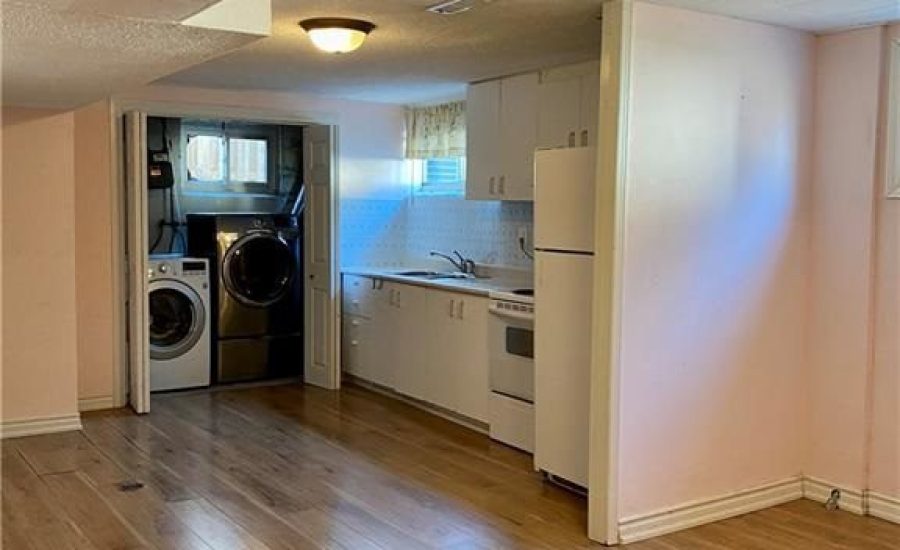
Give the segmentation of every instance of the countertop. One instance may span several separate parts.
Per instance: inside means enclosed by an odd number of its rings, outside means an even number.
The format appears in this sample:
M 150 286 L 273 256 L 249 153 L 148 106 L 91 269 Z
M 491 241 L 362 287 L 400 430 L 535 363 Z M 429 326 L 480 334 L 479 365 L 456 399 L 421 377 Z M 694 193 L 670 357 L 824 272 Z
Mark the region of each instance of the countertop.
M 341 270 L 342 274 L 362 276 L 375 278 L 407 284 L 449 291 L 466 293 L 486 297 L 492 292 L 500 292 L 523 288 L 533 288 L 533 278 L 530 272 L 523 270 L 507 268 L 481 268 L 481 273 L 487 277 L 465 279 L 430 279 L 397 275 L 398 271 L 425 270 L 434 268 L 417 266 L 418 267 L 402 267 L 380 268 L 359 267 L 345 268 Z

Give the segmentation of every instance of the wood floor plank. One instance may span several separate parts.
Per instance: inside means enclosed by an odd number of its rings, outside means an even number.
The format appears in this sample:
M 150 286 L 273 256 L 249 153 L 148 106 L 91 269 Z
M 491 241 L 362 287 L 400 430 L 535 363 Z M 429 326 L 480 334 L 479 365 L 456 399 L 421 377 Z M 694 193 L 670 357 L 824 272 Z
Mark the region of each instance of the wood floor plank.
M 441 544 L 455 543 L 472 537 L 462 524 L 441 521 L 441 514 L 451 515 L 448 509 L 425 492 L 404 486 L 404 481 L 394 476 L 386 480 L 378 469 L 371 468 L 371 463 L 354 462 L 351 466 L 343 463 L 347 456 L 341 453 L 332 445 L 307 439 L 302 442 L 312 447 L 342 472 L 334 479 L 340 487 L 329 485 L 331 489 L 323 492 L 318 480 L 328 479 L 329 475 L 325 467 L 318 471 L 317 478 L 306 479 L 307 491 L 316 491 L 326 501 L 338 497 L 351 500 L 381 514 L 387 514 L 400 521 L 410 534 Z M 304 452 L 302 447 L 291 448 L 291 441 L 284 441 L 286 453 L 295 450 L 291 462 L 280 456 L 271 454 L 266 446 L 274 442 L 269 432 L 261 426 L 254 430 L 233 424 L 239 420 L 229 417 L 227 410 L 214 405 L 211 410 L 216 411 L 205 421 L 195 414 L 190 424 L 209 426 L 209 422 L 216 423 L 206 444 L 222 446 L 217 450 L 224 456 L 236 460 L 242 449 L 246 452 L 252 446 L 236 444 L 240 440 L 247 441 L 251 438 L 260 438 L 253 452 L 262 464 L 277 465 L 278 470 L 292 477 L 308 474 L 294 469 L 296 465 L 316 460 L 315 456 Z M 169 415 L 164 404 L 157 407 L 160 415 L 156 421 L 164 424 L 171 434 L 188 428 L 179 419 L 189 413 L 183 409 Z M 178 437 L 187 445 L 195 444 L 203 436 L 198 433 L 179 433 Z M 385 509 L 381 504 L 387 500 L 392 505 Z M 294 438 L 303 439 L 302 433 L 294 433 Z M 247 461 L 249 469 L 254 466 Z
M 322 430 L 335 440 L 341 442 L 405 478 L 416 481 L 418 485 L 437 488 L 436 494 L 452 497 L 451 503 L 465 502 L 464 508 L 451 504 L 445 506 L 461 517 L 472 516 L 475 522 L 487 527 L 491 526 L 512 537 L 518 537 L 526 541 L 538 532 L 540 536 L 532 543 L 542 540 L 555 547 L 575 548 L 588 544 L 587 539 L 577 533 L 586 527 L 586 517 L 582 508 L 578 514 L 566 516 L 558 513 L 550 500 L 538 502 L 520 498 L 518 485 L 499 486 L 483 483 L 479 477 L 468 477 L 468 472 L 438 452 L 428 453 L 402 439 L 393 438 L 388 432 L 382 432 L 369 426 L 332 414 L 328 406 L 305 408 L 302 403 L 295 403 L 289 399 L 283 401 L 278 388 L 266 388 L 265 400 L 283 411 L 293 413 L 296 423 Z M 578 529 L 559 528 L 563 525 L 578 524 Z
M 2 547 L 10 549 L 33 550 L 98 550 L 95 546 L 84 536 L 76 525 L 69 522 L 68 518 L 59 506 L 55 497 L 21 456 L 14 441 L 8 441 L 3 443 L 2 454 Z
M 271 512 L 264 503 L 245 492 L 223 473 L 221 468 L 211 463 L 215 453 L 199 453 L 182 448 L 165 434 L 147 424 L 147 417 L 108 418 L 108 420 L 140 449 L 176 473 L 194 491 L 218 508 L 232 521 L 254 535 L 260 541 L 273 550 L 319 547 L 277 515 Z
M 249 531 L 234 523 L 231 519 L 205 499 L 172 501 L 168 504 L 169 508 L 180 516 L 185 523 L 212 548 L 219 550 L 269 550 L 269 547 L 252 535 Z
M 429 540 L 442 540 L 444 545 L 459 544 L 466 541 L 472 543 L 480 538 L 497 536 L 497 529 L 492 529 L 491 520 L 504 524 L 500 527 L 516 530 L 521 526 L 505 521 L 501 516 L 486 518 L 473 502 L 465 502 L 466 506 L 459 506 L 457 495 L 442 491 L 424 491 L 422 487 L 445 482 L 436 480 L 436 472 L 426 465 L 438 459 L 433 455 L 430 460 L 417 460 L 402 443 L 384 438 L 378 433 L 330 415 L 327 407 L 317 407 L 302 413 L 292 412 L 296 415 L 289 420 L 291 426 L 299 425 L 332 434 L 328 437 L 341 444 L 340 449 L 352 448 L 358 456 L 361 452 L 368 465 L 375 465 L 375 471 L 394 479 L 394 485 L 400 484 L 402 491 L 394 501 L 412 496 L 416 500 L 412 504 L 432 510 L 440 510 L 443 517 L 453 517 L 455 523 L 465 530 L 456 540 L 447 539 L 445 533 L 429 534 Z M 276 395 L 266 394 L 266 401 L 286 412 L 290 412 L 292 403 L 280 403 Z M 341 475 L 342 487 L 346 489 L 348 476 L 352 478 L 354 470 L 361 469 L 358 465 Z M 527 538 L 527 533 L 509 531 L 507 538 Z M 442 523 L 439 518 L 427 521 L 425 525 L 434 525 L 435 521 Z M 415 508 L 401 515 L 408 519 Z M 343 423 L 343 427 L 335 431 L 335 422 Z M 407 524 L 406 528 L 418 533 L 417 528 Z M 409 468 L 417 469 L 414 476 L 410 474 Z M 360 489 L 370 480 L 363 479 Z M 575 547 L 570 542 L 567 547 Z M 536 540 L 533 545 L 540 546 Z M 582 537 L 579 542 L 587 541 Z
M 266 550 L 337 548 L 368 550 L 397 549 L 561 549 L 598 547 L 586 538 L 586 499 L 547 484 L 532 469 L 530 456 L 499 444 L 478 433 L 395 400 L 353 386 L 335 393 L 294 384 L 153 396 L 153 412 L 139 417 L 122 410 L 84 415 L 84 431 L 4 441 L 2 497 L 3 546 L 17 550 L 105 550 L 109 548 L 178 548 Z M 840 550 L 900 548 L 900 527 L 880 520 L 827 511 L 817 503 L 800 501 L 626 546 L 638 550 Z M 137 482 L 131 487 L 119 486 L 122 481 Z
M 41 479 L 52 490 L 65 513 L 91 543 L 99 549 L 116 549 L 120 550 L 153 548 L 150 544 L 139 536 L 116 511 L 102 498 L 83 473 L 77 471 L 43 475 Z
M 93 415 L 83 418 L 83 432 L 86 438 L 107 458 L 116 464 L 133 479 L 149 485 L 159 492 L 166 502 L 198 499 L 199 497 L 176 473 L 143 452 L 106 421 L 104 416 Z

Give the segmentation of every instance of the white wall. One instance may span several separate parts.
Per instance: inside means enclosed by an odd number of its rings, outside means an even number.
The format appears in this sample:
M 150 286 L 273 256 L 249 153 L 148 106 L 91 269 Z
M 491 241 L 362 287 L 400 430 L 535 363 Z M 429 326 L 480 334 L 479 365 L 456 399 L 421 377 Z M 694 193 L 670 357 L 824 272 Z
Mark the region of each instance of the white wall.
M 813 39 L 806 33 L 643 3 L 635 3 L 631 61 L 633 66 L 626 184 L 623 310 L 621 342 L 620 518 L 630 517 L 795 476 L 801 472 L 804 436 L 802 403 L 806 298 L 809 180 L 813 86 Z
M 468 201 L 461 197 L 411 195 L 401 200 L 344 200 L 341 207 L 342 230 L 341 235 L 342 265 L 375 267 L 392 266 L 428 266 L 431 249 L 447 253 L 455 249 L 482 265 L 511 266 L 526 269 L 533 268 L 533 261 L 520 251 L 517 236 L 518 229 L 524 228 L 530 237 L 533 229 L 533 208 L 530 202 Z

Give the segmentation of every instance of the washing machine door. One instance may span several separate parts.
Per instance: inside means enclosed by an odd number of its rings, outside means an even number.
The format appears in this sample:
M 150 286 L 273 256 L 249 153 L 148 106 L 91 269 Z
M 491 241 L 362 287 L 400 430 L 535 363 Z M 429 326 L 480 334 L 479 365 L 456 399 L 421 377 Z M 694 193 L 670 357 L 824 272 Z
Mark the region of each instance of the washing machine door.
M 246 306 L 260 308 L 271 306 L 287 296 L 296 273 L 296 260 L 288 243 L 276 233 L 267 231 L 248 233 L 237 240 L 228 248 L 222 263 L 222 280 L 226 290 L 233 299 Z
M 176 358 L 190 351 L 201 337 L 203 333 L 206 313 L 200 295 L 187 284 L 176 280 L 156 280 L 149 284 L 149 319 L 150 358 L 156 360 L 168 360 Z

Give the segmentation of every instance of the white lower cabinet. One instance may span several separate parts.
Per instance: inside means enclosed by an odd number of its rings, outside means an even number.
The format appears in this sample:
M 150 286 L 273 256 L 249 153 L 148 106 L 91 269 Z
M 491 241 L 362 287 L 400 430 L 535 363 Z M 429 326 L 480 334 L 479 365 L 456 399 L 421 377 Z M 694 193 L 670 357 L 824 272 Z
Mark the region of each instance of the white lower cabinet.
M 385 282 L 391 306 L 390 313 L 379 319 L 379 333 L 381 337 L 378 345 L 383 349 L 383 361 L 391 366 L 385 368 L 392 369 L 393 378 L 391 387 L 400 393 L 422 400 L 427 400 L 428 377 L 425 367 L 428 358 L 427 339 L 427 331 L 423 319 L 426 314 L 426 303 L 428 290 L 416 286 Z
M 488 300 L 482 297 L 441 291 L 430 291 L 428 299 L 428 324 L 431 331 L 429 368 L 431 383 L 430 401 L 449 410 L 480 421 L 487 421 L 489 387 L 487 338 Z
M 489 387 L 488 362 L 488 298 L 380 280 L 366 284 L 352 278 L 349 290 L 357 294 L 350 300 L 345 299 L 342 342 L 344 370 L 357 377 L 395 390 L 399 393 L 440 407 L 482 422 L 487 422 Z M 348 277 L 344 276 L 344 285 L 348 286 Z M 364 311 L 357 307 L 365 303 Z

